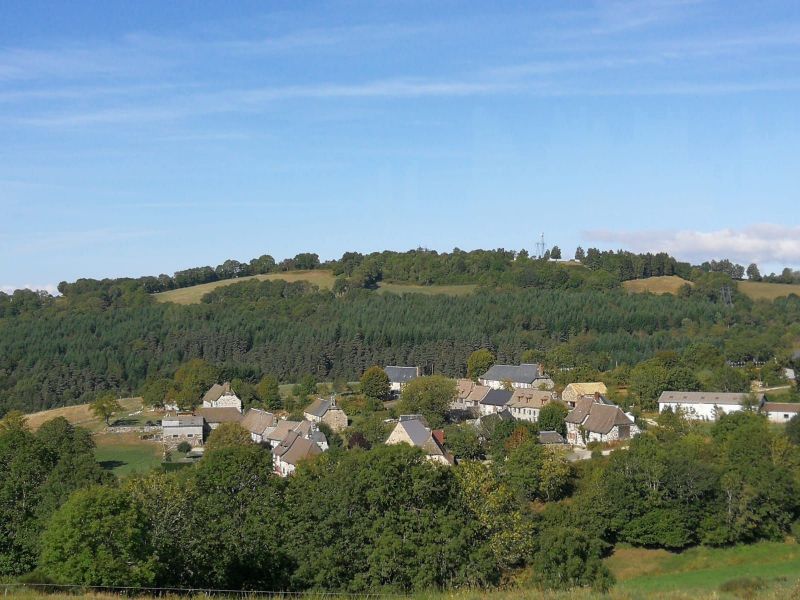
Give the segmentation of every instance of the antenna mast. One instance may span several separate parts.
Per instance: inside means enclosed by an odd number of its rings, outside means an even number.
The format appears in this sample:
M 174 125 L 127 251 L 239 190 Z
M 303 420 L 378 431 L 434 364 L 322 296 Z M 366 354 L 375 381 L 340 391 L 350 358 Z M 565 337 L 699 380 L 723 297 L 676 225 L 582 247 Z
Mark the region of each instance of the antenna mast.
M 543 258 L 545 251 L 545 243 L 544 234 L 542 233 L 540 237 L 540 241 L 539 241 L 535 244 L 538 256 L 539 259 Z

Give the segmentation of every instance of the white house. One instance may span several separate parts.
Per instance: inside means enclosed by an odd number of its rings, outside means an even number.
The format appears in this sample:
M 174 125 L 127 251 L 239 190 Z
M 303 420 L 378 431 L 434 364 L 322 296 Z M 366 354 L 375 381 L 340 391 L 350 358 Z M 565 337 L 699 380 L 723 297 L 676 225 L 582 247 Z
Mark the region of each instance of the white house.
M 785 423 L 800 413 L 800 403 L 764 402 L 760 408 L 760 412 L 766 415 L 769 421 L 775 423 Z
M 388 377 L 390 382 L 390 388 L 392 392 L 400 392 L 409 381 L 421 376 L 421 371 L 420 367 L 390 366 L 386 366 L 384 370 Z
M 538 421 L 539 413 L 542 407 L 555 399 L 555 393 L 550 391 L 533 389 L 515 389 L 511 397 L 506 406 L 515 419 L 533 422 Z
M 493 389 L 500 389 L 504 388 L 506 384 L 510 384 L 512 388 L 527 388 L 552 390 L 554 386 L 552 379 L 542 372 L 540 364 L 523 364 L 519 365 L 494 365 L 478 379 L 480 383 Z
M 322 450 L 318 444 L 311 440 L 304 437 L 297 431 L 291 431 L 279 443 L 272 451 L 273 457 L 273 465 L 276 473 L 283 477 L 290 475 L 295 471 L 297 465 L 300 461 L 305 460 L 322 453 Z
M 565 418 L 567 429 L 567 442 L 573 445 L 584 447 L 591 442 L 605 442 L 628 439 L 639 434 L 639 429 L 632 418 L 624 413 L 620 408 L 609 401 L 599 394 L 592 396 L 584 396 L 577 400 L 576 406 Z
M 202 402 L 203 408 L 236 408 L 240 413 L 242 410 L 242 403 L 232 390 L 229 381 L 222 384 L 214 384 L 206 393 L 203 397 Z
M 508 404 L 513 396 L 513 392 L 501 389 L 491 389 L 479 403 L 479 412 L 481 416 L 486 416 L 494 413 L 498 413 L 506 410 Z
M 433 431 L 427 427 L 421 415 L 402 415 L 394 429 L 385 442 L 388 445 L 405 443 L 420 448 L 426 453 L 428 460 L 450 466 L 454 461 L 453 456 L 444 449 L 444 433 L 441 429 Z
M 175 415 L 165 415 L 162 421 L 162 440 L 167 447 L 174 447 L 184 441 L 188 442 L 193 447 L 202 447 L 204 438 L 204 422 L 202 417 L 191 414 L 179 414 Z
M 259 409 L 251 408 L 246 413 L 240 424 L 250 432 L 252 440 L 256 443 L 261 443 L 267 440 L 267 435 L 274 430 L 277 424 L 277 420 L 273 414 Z
M 721 415 L 742 410 L 747 401 L 754 397 L 750 394 L 743 393 L 709 392 L 696 392 L 664 391 L 659 398 L 659 412 L 663 412 L 669 408 L 674 412 L 680 409 L 687 418 L 697 420 L 715 420 Z M 764 401 L 764 394 L 756 394 L 754 398 L 755 406 L 759 406 Z

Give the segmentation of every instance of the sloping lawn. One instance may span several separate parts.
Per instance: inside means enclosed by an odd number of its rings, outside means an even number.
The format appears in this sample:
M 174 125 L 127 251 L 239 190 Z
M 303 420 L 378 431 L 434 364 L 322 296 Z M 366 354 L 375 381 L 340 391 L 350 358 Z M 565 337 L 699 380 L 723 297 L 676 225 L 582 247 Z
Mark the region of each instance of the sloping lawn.
M 102 434 L 93 436 L 96 444 L 95 455 L 96 459 L 104 469 L 109 470 L 119 477 L 125 477 L 135 473 L 144 473 L 161 464 L 162 456 L 162 447 L 159 443 L 138 439 L 137 434 Z

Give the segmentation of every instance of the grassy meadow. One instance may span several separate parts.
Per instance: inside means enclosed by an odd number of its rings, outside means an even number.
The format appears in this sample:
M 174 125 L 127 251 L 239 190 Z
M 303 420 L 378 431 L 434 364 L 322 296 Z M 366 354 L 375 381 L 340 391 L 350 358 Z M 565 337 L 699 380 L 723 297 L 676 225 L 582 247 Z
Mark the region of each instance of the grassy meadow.
M 754 300 L 772 300 L 794 294 L 800 296 L 800 284 L 788 284 L 761 282 L 740 281 L 738 285 L 739 290 Z
M 121 478 L 136 473 L 144 473 L 161 464 L 163 452 L 162 445 L 157 442 L 140 439 L 138 434 L 134 433 L 126 434 L 101 434 L 93 436 L 96 444 L 95 457 L 103 468 L 112 472 Z
M 655 294 L 677 294 L 680 288 L 687 283 L 693 285 L 689 281 L 677 276 L 660 276 L 643 279 L 630 280 L 623 282 L 623 288 L 627 291 L 633 293 L 643 293 L 647 292 Z

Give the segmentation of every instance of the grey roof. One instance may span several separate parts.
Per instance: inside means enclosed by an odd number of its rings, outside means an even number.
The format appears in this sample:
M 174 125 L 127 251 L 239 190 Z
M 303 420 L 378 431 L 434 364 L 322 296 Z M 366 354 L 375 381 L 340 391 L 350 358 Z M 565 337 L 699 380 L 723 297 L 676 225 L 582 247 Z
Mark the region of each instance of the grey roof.
M 384 369 L 391 382 L 400 383 L 405 383 L 419 376 L 419 367 L 390 366 L 386 366 Z
M 519 365 L 494 365 L 485 373 L 480 378 L 488 381 L 509 381 L 513 383 L 533 383 L 535 380 L 543 377 L 539 364 L 523 364 Z
M 538 435 L 540 444 L 564 444 L 566 443 L 563 437 L 558 432 L 550 430 L 546 430 L 544 431 L 540 431 Z
M 316 430 L 309 435 L 309 439 L 313 441 L 318 444 L 326 444 L 328 443 L 327 439 L 325 435 L 322 431 Z
M 659 399 L 659 403 L 698 404 L 721 405 L 741 405 L 743 401 L 750 395 L 746 393 L 701 392 L 663 391 Z M 759 403 L 763 400 L 764 394 L 756 394 L 756 402 Z
M 203 427 L 203 417 L 194 415 L 179 415 L 177 416 L 167 416 L 162 419 L 162 427 Z M 168 421 L 171 424 L 164 424 Z
M 331 402 L 322 398 L 316 398 L 310 405 L 304 409 L 304 413 L 307 413 L 320 418 L 329 410 Z
M 479 404 L 495 406 L 505 406 L 511 399 L 513 395 L 513 391 L 501 390 L 490 390 L 480 402 Z
M 320 448 L 316 443 L 301 436 L 298 432 L 292 431 L 272 450 L 273 454 L 288 464 L 297 465 L 298 462 L 311 456 L 320 454 L 322 452 Z
M 419 419 L 412 419 L 399 422 L 398 426 L 403 427 L 414 445 L 420 447 L 421 447 L 428 441 L 431 436 L 431 432 Z

